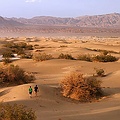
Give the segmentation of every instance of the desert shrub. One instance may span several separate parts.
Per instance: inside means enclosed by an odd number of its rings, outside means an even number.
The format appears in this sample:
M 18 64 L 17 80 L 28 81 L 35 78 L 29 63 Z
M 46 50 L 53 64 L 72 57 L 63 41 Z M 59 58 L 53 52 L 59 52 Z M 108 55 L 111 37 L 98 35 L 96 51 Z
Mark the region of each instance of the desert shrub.
M 34 53 L 32 59 L 36 61 L 43 61 L 53 59 L 52 55 L 51 54 L 41 53 Z
M 58 58 L 59 59 L 68 59 L 73 60 L 75 59 L 71 56 L 73 55 L 68 54 L 65 54 L 61 53 Z
M 73 99 L 78 100 L 82 102 L 85 102 L 92 101 L 101 97 L 103 93 L 102 94 L 101 85 L 101 81 L 98 80 L 94 77 L 83 77 L 83 74 L 76 72 L 74 72 L 64 78 L 61 82 L 60 86 L 61 84 L 61 87 L 63 96 L 68 97 Z
M 26 53 L 19 55 L 22 57 L 20 58 L 32 59 L 32 56 L 34 56 L 30 53 Z
M 19 54 L 19 55 L 24 53 L 25 50 L 33 50 L 33 46 L 23 42 L 16 43 L 10 42 L 7 43 L 3 46 L 9 48 L 10 48 L 13 53 L 15 53 Z
M 68 47 L 65 45 L 60 45 L 60 47 Z
M 102 55 L 108 55 L 108 53 L 112 53 L 119 54 L 119 52 L 107 50 L 96 49 L 86 48 L 85 49 L 92 51 L 100 52 Z
M 35 79 L 33 75 L 24 71 L 24 70 L 17 65 L 16 66 L 14 65 L 8 65 L 6 66 L 1 66 L 0 69 L 0 79 L 1 83 L 7 83 L 11 84 L 9 83 L 17 84 L 21 84 L 30 82 L 34 80 Z
M 90 62 L 94 61 L 103 62 L 110 62 L 117 61 L 117 58 L 111 55 L 109 55 L 107 51 L 104 51 L 102 54 L 98 55 L 94 55 L 84 54 L 78 55 L 77 59 L 80 60 L 89 61 Z
M 101 50 L 101 54 L 106 56 L 109 52 L 107 50 L 103 50 L 102 52 Z
M 11 42 L 6 42 L 8 43 L 4 44 L 4 47 L 10 48 L 14 48 L 17 47 L 15 43 Z
M 4 59 L 5 58 L 14 57 L 13 53 L 10 51 L 5 51 L 3 54 Z
M 16 47 L 17 46 L 21 48 L 26 48 L 27 44 L 23 42 L 18 42 L 20 43 L 16 43 Z
M 27 45 L 26 48 L 26 50 L 33 50 L 33 46 L 31 45 Z
M 96 75 L 99 76 L 104 76 L 105 72 L 104 69 L 99 68 L 101 69 L 95 68 L 94 68 L 96 72 Z
M 11 50 L 13 53 L 17 53 L 18 55 L 25 54 L 25 50 L 22 48 L 12 48 Z
M 4 47 L 13 48 L 23 48 L 27 49 L 30 48 L 30 50 L 33 46 L 28 44 L 24 42 L 15 43 L 13 42 L 9 42 L 5 44 Z
M 0 120 L 36 120 L 35 112 L 31 109 L 26 107 L 27 106 L 22 105 L 18 105 L 16 104 L 12 105 L 8 104 L 0 104 Z
M 90 54 L 80 54 L 82 55 L 78 55 L 77 59 L 80 60 L 87 61 L 91 62 L 92 60 L 92 58 Z
M 112 62 L 117 61 L 117 58 L 113 56 L 109 55 L 97 55 L 92 58 L 93 60 L 93 61 L 106 62 Z
M 33 46 L 23 42 L 19 42 L 21 43 L 17 43 L 15 44 L 19 47 L 17 48 L 24 48 L 26 50 L 33 50 Z
M 10 58 L 7 57 L 7 58 L 2 59 L 2 61 L 4 65 L 8 64 L 12 62 L 10 59 Z

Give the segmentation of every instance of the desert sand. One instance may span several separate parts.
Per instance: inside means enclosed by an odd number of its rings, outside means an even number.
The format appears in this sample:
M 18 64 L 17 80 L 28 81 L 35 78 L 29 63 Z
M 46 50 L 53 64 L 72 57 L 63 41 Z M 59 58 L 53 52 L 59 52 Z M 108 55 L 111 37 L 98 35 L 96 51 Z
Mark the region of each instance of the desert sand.
M 88 62 L 86 61 L 72 60 L 54 59 L 40 62 L 36 62 L 30 59 L 21 59 L 13 62 L 12 64 L 18 65 L 28 72 L 32 72 L 36 75 L 36 80 L 32 83 L 15 86 L 9 87 L 0 88 L 0 100 L 1 102 L 14 104 L 15 103 L 19 104 L 23 104 L 35 110 L 36 115 L 38 120 L 120 120 L 120 60 L 113 62 L 101 63 L 103 62 Z M 38 44 L 42 47 L 38 49 L 48 54 L 52 54 L 52 56 L 57 57 L 61 53 L 66 53 L 70 54 L 75 57 L 81 53 L 86 54 L 99 54 L 99 52 L 92 50 L 94 49 L 107 50 L 117 52 L 115 53 L 110 53 L 113 55 L 120 58 L 120 37 L 93 37 L 89 36 L 85 37 L 63 37 L 58 40 L 58 38 L 53 40 L 53 39 L 41 37 L 39 41 L 33 41 L 29 44 Z M 64 76 L 72 71 L 79 71 L 86 75 L 93 75 L 95 72 L 94 68 L 101 68 L 105 70 L 106 77 L 98 77 L 102 82 L 102 86 L 106 96 L 97 101 L 89 103 L 81 103 L 77 101 L 66 98 L 61 95 L 59 87 L 60 87 L 60 82 Z M 30 85 L 33 87 L 37 84 L 39 88 L 38 97 L 33 94 L 32 98 L 30 98 L 28 93 L 28 89 Z

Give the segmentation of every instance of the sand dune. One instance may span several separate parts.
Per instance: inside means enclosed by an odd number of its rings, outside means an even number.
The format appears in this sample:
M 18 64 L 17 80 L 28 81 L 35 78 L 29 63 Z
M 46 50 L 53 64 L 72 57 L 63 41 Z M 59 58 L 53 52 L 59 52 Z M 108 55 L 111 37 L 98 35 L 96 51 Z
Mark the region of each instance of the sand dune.
M 35 73 L 36 79 L 34 83 L 31 83 L 12 87 L 0 88 L 0 101 L 4 102 L 8 102 L 12 104 L 16 103 L 21 104 L 23 104 L 35 110 L 37 116 L 37 120 L 119 120 L 120 118 L 120 61 L 109 63 L 90 62 L 73 60 L 66 60 L 56 59 L 40 62 L 36 62 L 32 60 L 22 59 L 23 60 L 14 61 L 13 63 L 20 66 L 21 67 L 26 70 L 26 71 Z M 79 71 L 87 75 L 92 75 L 95 73 L 94 68 L 103 68 L 105 71 L 106 77 L 101 77 L 98 79 L 102 80 L 102 86 L 107 96 L 102 98 L 101 100 L 91 103 L 83 103 L 65 98 L 61 95 L 59 87 L 59 84 L 62 78 L 68 73 L 72 71 Z M 120 46 L 119 48 L 118 44 L 113 46 L 108 44 L 112 44 L 111 41 L 104 41 L 104 43 L 99 42 L 92 39 L 91 41 L 86 40 L 88 41 L 85 43 L 80 42 L 82 41 L 73 41 L 69 44 L 67 44 L 67 48 L 60 48 L 61 42 L 59 42 L 47 41 L 47 45 L 45 41 L 39 41 L 38 45 L 39 44 L 42 45 L 46 45 L 46 48 L 44 48 L 44 51 L 49 53 L 50 51 L 53 55 L 57 55 L 56 56 L 63 51 L 66 53 L 71 52 L 73 56 L 76 56 L 78 52 L 84 53 L 88 53 L 92 54 L 94 53 L 98 54 L 98 53 L 94 51 L 87 50 L 84 48 L 101 49 L 105 49 L 109 50 L 120 51 Z M 28 93 L 28 89 L 30 85 L 33 87 L 37 84 L 39 88 L 38 97 L 35 97 L 34 92 L 32 98 L 30 98 Z M 49 48 L 47 47 L 52 45 L 55 47 Z M 119 57 L 120 57 L 120 54 L 115 54 Z M 62 45 L 66 45 L 66 43 L 62 43 Z

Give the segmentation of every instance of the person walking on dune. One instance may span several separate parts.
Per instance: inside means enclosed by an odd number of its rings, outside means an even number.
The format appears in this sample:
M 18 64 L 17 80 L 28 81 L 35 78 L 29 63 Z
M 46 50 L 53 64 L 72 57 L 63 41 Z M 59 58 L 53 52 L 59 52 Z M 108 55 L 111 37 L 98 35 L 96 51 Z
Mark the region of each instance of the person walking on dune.
M 37 84 L 34 88 L 35 96 L 37 97 L 38 88 Z
M 31 86 L 30 85 L 29 92 L 30 98 L 32 98 L 32 91 L 33 91 Z

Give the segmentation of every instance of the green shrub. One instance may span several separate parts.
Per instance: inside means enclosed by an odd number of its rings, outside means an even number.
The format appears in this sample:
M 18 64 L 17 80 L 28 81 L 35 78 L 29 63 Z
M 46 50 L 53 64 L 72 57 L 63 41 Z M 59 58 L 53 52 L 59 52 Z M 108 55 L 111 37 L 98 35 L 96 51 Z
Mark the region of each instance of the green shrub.
M 61 85 L 62 92 L 63 96 L 68 97 L 73 99 L 78 100 L 82 102 L 86 102 L 95 100 L 101 97 L 103 93 L 101 89 L 101 81 L 98 80 L 94 77 L 86 77 L 88 78 L 83 77 L 83 74 L 76 72 L 74 72 L 67 76 L 62 80 L 60 85 Z
M 46 53 L 37 53 L 33 54 L 33 55 L 32 59 L 36 61 L 43 61 L 53 59 L 52 55 L 50 54 L 47 55 Z
M 23 69 L 16 65 L 17 66 L 13 65 L 9 65 L 7 66 L 1 66 L 0 69 L 0 79 L 1 83 L 7 83 L 11 84 L 9 83 L 16 84 L 21 84 L 30 82 L 34 80 L 35 79 L 33 75 L 24 71 Z
M 65 54 L 61 53 L 58 58 L 59 59 L 68 59 L 73 60 L 75 59 L 71 56 L 73 55 L 68 54 Z
M 15 105 L 5 104 L 0 104 L 0 120 L 36 120 L 35 112 L 31 109 L 29 109 L 25 106 L 24 105 L 20 105 L 14 104 Z

